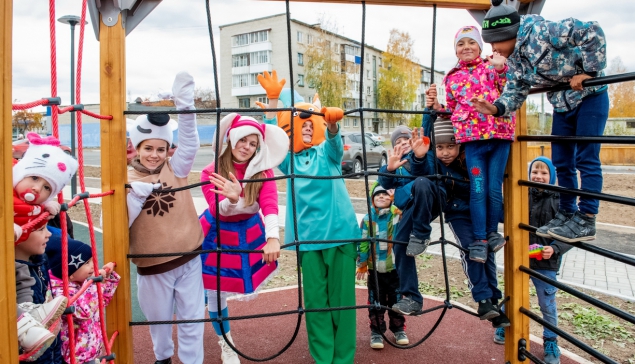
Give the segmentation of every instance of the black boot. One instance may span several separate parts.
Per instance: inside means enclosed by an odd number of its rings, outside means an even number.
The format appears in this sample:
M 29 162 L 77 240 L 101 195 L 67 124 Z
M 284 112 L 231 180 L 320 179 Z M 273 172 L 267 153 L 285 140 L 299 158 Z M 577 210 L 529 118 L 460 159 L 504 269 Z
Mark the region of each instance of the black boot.
M 172 362 L 171 358 L 166 358 L 168 359 L 159 360 L 155 361 L 155 364 L 172 364 Z

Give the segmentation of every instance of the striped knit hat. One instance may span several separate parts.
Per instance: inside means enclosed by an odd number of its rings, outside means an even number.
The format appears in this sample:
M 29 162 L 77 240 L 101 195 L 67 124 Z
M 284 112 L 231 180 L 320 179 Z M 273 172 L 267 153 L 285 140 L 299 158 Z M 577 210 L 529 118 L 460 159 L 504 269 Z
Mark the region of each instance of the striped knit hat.
M 435 144 L 443 144 L 445 143 L 456 144 L 456 140 L 455 138 L 453 126 L 451 121 L 447 119 L 438 119 L 434 124 Z

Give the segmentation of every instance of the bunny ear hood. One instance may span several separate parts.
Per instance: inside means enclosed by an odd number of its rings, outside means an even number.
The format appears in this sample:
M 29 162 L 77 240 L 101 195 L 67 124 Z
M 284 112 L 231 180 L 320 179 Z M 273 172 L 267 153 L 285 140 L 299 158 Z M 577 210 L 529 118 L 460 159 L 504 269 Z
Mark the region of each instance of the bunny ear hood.
M 250 135 L 257 135 L 259 140 L 259 147 L 247 167 L 245 174 L 244 179 L 248 179 L 258 173 L 275 167 L 282 163 L 288 152 L 289 148 L 289 139 L 284 131 L 279 127 L 274 125 L 262 124 L 250 117 L 240 115 L 236 113 L 232 113 L 223 118 L 218 129 L 221 145 L 224 145 L 228 136 L 232 145 L 227 147 L 235 148 L 237 142 L 244 137 Z M 213 145 L 215 148 L 216 138 L 215 134 Z M 219 149 L 220 154 L 224 148 Z
M 137 148 L 142 141 L 150 139 L 156 139 L 165 140 L 170 146 L 173 141 L 173 133 L 178 127 L 178 123 L 170 118 L 168 114 L 149 114 L 147 115 L 141 115 L 129 126 L 128 131 L 131 141 L 134 147 Z
M 45 179 L 52 187 L 51 198 L 57 195 L 71 179 L 78 169 L 78 164 L 76 160 L 59 148 L 60 141 L 53 137 L 42 137 L 35 133 L 26 134 L 30 144 L 22 159 L 13 166 L 13 188 L 23 179 L 29 176 L 36 176 Z

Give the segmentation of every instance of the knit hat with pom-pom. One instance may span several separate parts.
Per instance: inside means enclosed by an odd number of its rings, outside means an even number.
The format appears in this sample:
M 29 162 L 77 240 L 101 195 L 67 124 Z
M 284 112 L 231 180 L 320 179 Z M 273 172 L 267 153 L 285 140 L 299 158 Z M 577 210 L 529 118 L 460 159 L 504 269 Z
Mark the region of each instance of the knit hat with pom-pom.
M 485 42 L 490 43 L 505 41 L 507 40 L 516 38 L 520 25 L 520 15 L 512 5 L 503 4 L 504 0 L 492 0 L 492 6 L 485 16 L 482 26 L 482 37 Z

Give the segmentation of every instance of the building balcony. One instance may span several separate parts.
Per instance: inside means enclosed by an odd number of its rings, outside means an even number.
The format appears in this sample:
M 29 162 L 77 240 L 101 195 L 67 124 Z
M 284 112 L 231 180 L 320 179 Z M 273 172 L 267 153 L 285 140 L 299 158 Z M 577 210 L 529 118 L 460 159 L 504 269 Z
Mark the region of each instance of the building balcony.
M 266 91 L 259 85 L 253 85 L 255 86 L 237 87 L 238 88 L 232 87 L 231 91 L 231 95 L 234 96 L 250 96 L 261 95 L 266 94 Z
M 267 71 L 271 73 L 273 69 L 273 67 L 271 63 L 262 63 L 264 64 L 259 64 L 247 66 L 239 67 L 232 67 L 232 75 L 236 75 L 256 73 L 262 73 L 265 71 Z
M 243 46 L 237 46 L 231 48 L 231 53 L 232 55 L 248 53 L 260 51 L 272 51 L 272 42 L 258 42 L 260 43 L 255 43 Z

